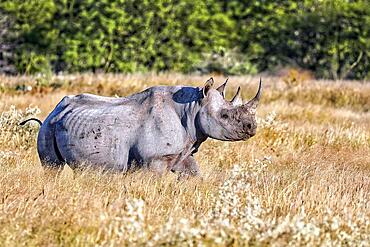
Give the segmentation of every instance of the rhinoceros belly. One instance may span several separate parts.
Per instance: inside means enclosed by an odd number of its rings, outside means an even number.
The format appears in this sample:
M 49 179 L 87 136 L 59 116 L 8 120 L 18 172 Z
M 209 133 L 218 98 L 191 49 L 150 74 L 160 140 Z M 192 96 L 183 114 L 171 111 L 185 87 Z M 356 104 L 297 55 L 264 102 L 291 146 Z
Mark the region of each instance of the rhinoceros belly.
M 81 162 L 85 162 L 90 165 L 121 170 L 127 170 L 127 147 L 130 140 L 130 136 L 124 133 L 129 131 L 132 126 L 123 126 L 124 124 L 114 109 L 107 110 L 103 108 L 90 109 L 86 108 L 80 109 L 74 109 L 74 111 L 68 112 L 58 121 L 55 124 L 55 135 L 58 148 L 65 161 L 70 164 L 81 164 Z

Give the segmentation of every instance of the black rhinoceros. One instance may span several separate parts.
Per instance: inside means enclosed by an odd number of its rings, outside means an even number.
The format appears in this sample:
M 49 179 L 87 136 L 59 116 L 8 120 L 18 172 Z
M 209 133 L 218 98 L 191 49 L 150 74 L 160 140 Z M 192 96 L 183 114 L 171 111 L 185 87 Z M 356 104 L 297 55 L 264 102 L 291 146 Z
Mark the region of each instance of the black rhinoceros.
M 42 124 L 38 135 L 37 146 L 40 159 L 44 168 L 53 168 L 60 171 L 66 163 L 73 168 L 81 168 L 82 164 L 113 170 L 125 172 L 132 167 L 146 167 L 157 172 L 162 173 L 167 170 L 193 175 L 199 174 L 198 166 L 193 156 L 197 151 L 199 147 L 208 137 L 225 141 L 234 141 L 245 140 L 255 135 L 257 126 L 255 118 L 256 108 L 261 95 L 261 79 L 256 97 L 243 105 L 240 95 L 240 86 L 237 93 L 231 101 L 224 100 L 224 92 L 227 81 L 216 89 L 212 88 L 214 79 L 210 78 L 203 88 L 184 86 L 157 86 L 149 88 L 144 91 L 127 97 L 117 98 L 105 97 L 88 94 L 64 97 Z M 34 118 L 20 123 L 23 124 Z

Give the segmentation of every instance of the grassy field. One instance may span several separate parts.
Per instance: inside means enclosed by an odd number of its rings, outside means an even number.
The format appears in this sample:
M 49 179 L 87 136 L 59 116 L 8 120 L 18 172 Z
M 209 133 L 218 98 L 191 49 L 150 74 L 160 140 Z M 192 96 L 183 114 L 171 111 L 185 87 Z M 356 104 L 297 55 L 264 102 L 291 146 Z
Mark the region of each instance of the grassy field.
M 187 85 L 202 86 L 208 76 L 188 76 L 176 74 L 112 75 L 98 75 L 85 74 L 44 77 L 0 77 L 0 246 L 38 245 L 116 246 L 127 245 L 190 245 L 231 245 L 284 246 L 288 245 L 370 246 L 370 83 L 345 81 L 340 82 L 264 77 L 264 94 L 257 113 L 259 125 L 256 136 L 245 142 L 234 143 L 209 140 L 201 146 L 196 158 L 200 164 L 202 177 L 178 181 L 176 175 L 170 173 L 159 178 L 148 172 L 142 171 L 126 174 L 103 174 L 96 171 L 87 171 L 76 177 L 68 167 L 57 180 L 44 175 L 36 151 L 37 124 L 30 124 L 24 127 L 16 125 L 26 117 L 35 116 L 43 120 L 64 95 L 86 92 L 115 96 L 125 96 L 153 85 Z M 242 88 L 242 94 L 245 100 L 255 94 L 259 78 L 247 77 L 230 77 L 227 98 L 231 98 L 239 84 Z M 217 86 L 223 82 L 225 78 L 215 76 Z

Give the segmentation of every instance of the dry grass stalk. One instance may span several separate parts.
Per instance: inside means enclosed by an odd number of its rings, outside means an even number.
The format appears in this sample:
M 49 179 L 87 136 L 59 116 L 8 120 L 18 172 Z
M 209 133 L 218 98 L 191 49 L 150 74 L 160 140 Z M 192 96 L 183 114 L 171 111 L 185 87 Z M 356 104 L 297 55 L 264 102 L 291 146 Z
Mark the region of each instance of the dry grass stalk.
M 55 75 L 50 78 L 36 77 L 0 77 L 0 182 L 0 245 L 13 246 L 23 243 L 27 245 L 153 245 L 269 245 L 274 246 L 329 245 L 367 246 L 370 242 L 370 84 L 353 82 L 306 81 L 304 85 L 292 85 L 287 87 L 280 78 L 265 78 L 265 93 L 258 113 L 259 127 L 257 135 L 247 142 L 231 143 L 210 140 L 203 146 L 196 157 L 201 166 L 203 179 L 194 179 L 178 182 L 174 173 L 158 177 L 144 171 L 127 174 L 104 174 L 97 171 L 86 171 L 79 176 L 73 176 L 72 171 L 67 168 L 59 179 L 51 179 L 45 176 L 39 163 L 36 150 L 37 125 L 29 125 L 23 128 L 17 126 L 18 122 L 31 115 L 44 118 L 64 95 L 82 92 L 100 93 L 106 95 L 127 95 L 149 86 L 161 84 L 170 85 L 179 84 L 202 85 L 206 78 L 202 76 L 187 76 L 178 74 L 94 75 Z M 231 97 L 233 89 L 242 84 L 244 98 L 254 94 L 258 78 L 246 77 L 229 78 L 231 85 L 226 97 Z M 225 79 L 217 76 L 216 81 L 220 82 Z

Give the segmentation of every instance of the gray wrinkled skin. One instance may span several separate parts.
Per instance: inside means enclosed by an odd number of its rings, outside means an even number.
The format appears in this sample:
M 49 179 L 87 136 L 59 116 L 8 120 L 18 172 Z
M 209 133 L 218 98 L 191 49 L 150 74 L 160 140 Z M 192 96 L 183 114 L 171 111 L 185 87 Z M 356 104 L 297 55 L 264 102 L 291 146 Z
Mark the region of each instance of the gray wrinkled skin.
M 61 169 L 66 162 L 73 168 L 82 168 L 83 164 L 106 169 L 125 172 L 134 167 L 146 167 L 161 174 L 167 170 L 193 175 L 199 175 L 199 168 L 193 156 L 197 151 L 200 145 L 209 137 L 226 141 L 246 140 L 256 134 L 255 109 L 257 105 L 260 93 L 251 101 L 243 105 L 236 105 L 223 99 L 225 84 L 217 89 L 212 89 L 213 79 L 211 78 L 206 84 L 204 88 L 181 86 L 158 86 L 149 88 L 142 92 L 123 98 L 112 98 L 85 94 L 64 97 L 42 124 L 38 137 L 38 152 L 43 165 L 47 167 Z

